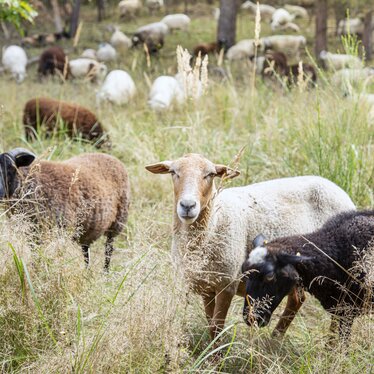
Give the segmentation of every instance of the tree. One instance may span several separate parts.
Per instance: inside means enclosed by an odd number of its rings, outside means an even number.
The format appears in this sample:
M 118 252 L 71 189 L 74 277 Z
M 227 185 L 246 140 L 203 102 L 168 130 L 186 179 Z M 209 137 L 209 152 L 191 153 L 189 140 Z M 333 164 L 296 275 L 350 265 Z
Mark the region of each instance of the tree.
M 81 0 L 75 0 L 71 17 L 70 28 L 70 33 L 71 37 L 74 37 L 78 28 L 79 20 L 79 16 L 80 10 Z
M 327 29 L 328 9 L 327 5 L 328 1 L 326 0 L 317 0 L 316 5 L 316 34 L 315 41 L 316 39 L 315 49 L 315 53 L 318 59 L 322 50 L 327 50 Z
M 7 34 L 7 30 L 5 24 L 7 22 L 14 25 L 19 32 L 23 35 L 22 22 L 24 21 L 28 22 L 33 23 L 34 19 L 37 15 L 37 13 L 26 1 L 14 0 L 2 0 L 0 3 L 0 21 L 5 34 Z
M 217 40 L 218 44 L 224 46 L 226 50 L 235 44 L 236 32 L 236 21 L 238 9 L 238 0 L 220 0 L 220 16 L 218 21 L 218 25 Z
M 98 17 L 98 21 L 101 22 L 105 17 L 105 7 L 104 0 L 97 0 Z
M 55 28 L 57 33 L 61 33 L 63 31 L 63 27 L 62 20 L 61 18 L 59 5 L 57 0 L 51 0 L 51 3 L 53 11 L 53 17 L 55 25 Z
M 371 60 L 372 50 L 372 35 L 373 29 L 372 14 L 373 12 L 374 11 L 370 10 L 366 13 L 365 17 L 364 22 L 363 45 L 365 50 L 365 55 L 367 60 Z

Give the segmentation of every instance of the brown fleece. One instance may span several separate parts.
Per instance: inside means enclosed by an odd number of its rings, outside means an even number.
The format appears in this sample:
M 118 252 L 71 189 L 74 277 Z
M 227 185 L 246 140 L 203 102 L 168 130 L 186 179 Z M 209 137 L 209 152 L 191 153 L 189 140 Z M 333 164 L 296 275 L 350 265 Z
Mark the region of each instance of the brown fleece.
M 48 48 L 40 55 L 39 61 L 38 74 L 42 76 L 53 75 L 58 71 L 65 79 L 68 77 L 69 73 L 67 56 L 61 47 L 57 46 L 52 47 Z
M 59 119 L 63 121 L 67 127 L 68 135 L 72 137 L 79 135 L 88 140 L 97 140 L 103 137 L 104 131 L 102 126 L 98 120 L 95 114 L 88 109 L 76 104 L 41 97 L 29 100 L 24 107 L 23 122 L 25 129 L 26 138 L 29 140 L 34 138 L 39 125 L 44 125 L 48 133 L 53 132 Z M 98 146 L 102 145 L 101 142 Z
M 201 56 L 204 56 L 211 53 L 218 52 L 218 44 L 215 42 L 211 42 L 213 43 L 204 43 L 196 45 L 193 50 L 193 56 L 197 57 L 199 54 L 200 52 Z

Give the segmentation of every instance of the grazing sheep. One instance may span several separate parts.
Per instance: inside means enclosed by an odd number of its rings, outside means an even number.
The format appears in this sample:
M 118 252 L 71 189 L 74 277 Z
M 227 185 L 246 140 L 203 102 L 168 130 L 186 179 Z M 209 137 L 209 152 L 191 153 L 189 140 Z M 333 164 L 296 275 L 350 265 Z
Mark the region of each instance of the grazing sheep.
M 108 140 L 108 136 L 104 134 L 103 128 L 101 124 L 98 120 L 95 114 L 88 109 L 74 103 L 70 103 L 53 99 L 40 97 L 29 100 L 24 107 L 23 122 L 25 129 L 25 133 L 27 140 L 34 139 L 39 127 L 43 125 L 46 129 L 47 133 L 53 133 L 57 128 L 59 124 L 59 120 L 62 120 L 66 126 L 68 135 L 72 137 L 80 136 L 84 139 L 91 141 L 95 141 L 95 145 L 98 147 L 102 146 L 104 142 Z
M 110 44 L 116 48 L 120 48 L 126 50 L 132 47 L 132 43 L 131 39 L 127 36 L 121 31 L 120 31 L 118 27 L 116 27 L 114 32 L 112 35 L 110 40 Z
M 274 12 L 276 11 L 276 8 L 270 5 L 264 4 L 259 4 L 261 19 L 262 20 L 271 20 Z M 241 5 L 241 9 L 245 10 L 249 10 L 253 15 L 255 15 L 257 10 L 257 5 L 251 1 L 247 0 Z
M 53 46 L 45 50 L 41 55 L 39 61 L 38 72 L 39 76 L 44 76 L 53 75 L 57 72 L 66 79 L 69 74 L 68 63 L 68 59 L 65 53 L 61 47 L 57 46 Z
M 246 39 L 238 42 L 227 50 L 226 56 L 229 61 L 237 60 L 246 59 L 254 57 L 255 53 L 255 43 L 254 39 Z M 263 49 L 261 44 L 258 48 L 259 52 Z
M 107 75 L 103 84 L 99 90 L 96 96 L 97 104 L 107 101 L 117 105 L 121 105 L 126 103 L 135 95 L 136 91 L 135 83 L 131 77 L 128 73 L 122 70 L 113 70 Z
M 0 200 L 18 199 L 16 206 L 17 211 L 25 212 L 41 225 L 54 223 L 63 227 L 70 227 L 74 229 L 73 239 L 81 245 L 86 265 L 89 266 L 89 246 L 103 235 L 107 237 L 105 248 L 105 270 L 108 271 L 113 250 L 113 240 L 122 230 L 127 221 L 128 214 L 130 193 L 128 175 L 124 166 L 119 160 L 112 156 L 98 153 L 83 154 L 61 162 L 43 161 L 35 160 L 36 156 L 29 151 L 21 148 L 17 148 L 8 152 L 0 154 Z
M 363 68 L 363 62 L 359 57 L 351 55 L 345 54 L 334 54 L 330 52 L 324 51 L 320 51 L 320 58 L 324 64 L 327 69 L 334 70 L 339 70 L 345 68 Z
M 5 70 L 10 72 L 17 83 L 22 83 L 26 76 L 26 68 L 28 60 L 25 52 L 20 46 L 12 45 L 6 48 L 3 48 L 2 64 L 3 64 Z
M 108 69 L 106 65 L 104 64 L 88 58 L 79 58 L 74 60 L 69 61 L 69 70 L 72 77 L 77 78 L 85 78 L 93 82 L 102 82 L 107 74 Z
M 264 57 L 261 74 L 263 78 L 267 77 L 271 77 L 275 74 L 279 76 L 285 75 L 287 70 L 288 65 L 287 62 L 287 58 L 284 53 L 280 52 L 271 51 L 267 51 Z
M 28 47 L 43 47 L 48 45 L 52 45 L 61 40 L 64 38 L 66 39 L 70 39 L 70 33 L 66 32 L 67 31 L 63 31 L 59 33 L 43 34 L 36 34 L 22 38 L 21 42 L 22 46 Z
M 193 49 L 193 56 L 196 57 L 200 54 L 202 57 L 206 55 L 216 53 L 214 52 L 219 52 L 218 49 L 218 43 L 216 42 L 212 42 L 210 43 L 203 43 L 196 45 Z
M 277 30 L 282 31 L 292 31 L 297 33 L 300 32 L 300 27 L 296 24 L 292 22 L 289 22 L 289 23 L 282 25 L 280 25 L 277 29 Z
M 160 21 L 167 25 L 170 31 L 177 30 L 188 31 L 191 20 L 187 15 L 183 14 L 171 14 L 166 16 Z
M 148 104 L 152 109 L 156 110 L 160 110 L 169 108 L 174 101 L 181 103 L 184 99 L 184 92 L 180 84 L 176 78 L 169 76 L 159 76 L 153 83 L 150 91 Z
M 374 252 L 374 211 L 368 211 L 358 212 L 354 211 L 339 214 L 331 218 L 318 230 L 310 234 L 290 236 L 276 239 L 267 244 L 261 235 L 255 239 L 256 246 L 250 253 L 242 268 L 246 279 L 246 295 L 243 313 L 245 321 L 251 326 L 255 321 L 261 326 L 267 325 L 273 312 L 285 296 L 296 286 L 301 286 L 317 298 L 325 309 L 332 314 L 332 331 L 336 325 L 339 320 L 339 333 L 341 337 L 349 336 L 354 318 L 364 312 L 365 301 L 374 304 L 374 283 L 367 283 L 365 270 L 358 265 L 365 254 L 369 254 L 371 241 L 371 256 Z M 261 301 L 266 299 L 266 304 L 261 305 Z M 251 307 L 247 304 L 251 301 Z
M 315 69 L 313 65 L 305 63 L 300 62 L 297 64 L 287 66 L 286 73 L 285 72 L 286 82 L 287 86 L 290 87 L 294 85 L 297 85 L 302 82 L 306 82 L 306 86 L 315 87 L 317 80 L 317 74 Z
M 132 18 L 139 12 L 142 7 L 142 4 L 140 0 L 123 0 L 118 3 L 118 7 L 121 19 L 122 18 Z
M 337 35 L 340 36 L 351 34 L 352 35 L 357 35 L 361 38 L 362 38 L 364 31 L 364 22 L 359 18 L 352 18 L 348 19 L 344 19 L 340 20 L 338 24 Z
M 332 76 L 331 83 L 336 87 L 340 88 L 344 93 L 348 93 L 354 85 L 363 85 L 366 80 L 371 77 L 374 77 L 374 68 L 363 68 L 355 69 L 345 68 L 335 72 Z
M 97 59 L 96 50 L 92 49 L 85 49 L 81 55 L 82 58 L 86 58 L 90 59 L 95 60 Z
M 263 38 L 262 37 L 262 42 L 266 50 L 270 49 L 277 52 L 281 52 L 285 54 L 289 60 L 293 60 L 297 62 L 300 60 L 300 52 L 301 48 L 305 47 L 306 43 L 306 40 L 304 36 L 284 35 L 273 35 Z
M 97 59 L 98 61 L 103 62 L 107 62 L 114 61 L 116 58 L 117 54 L 115 48 L 108 43 L 100 43 L 99 47 L 96 53 Z
M 348 195 L 332 182 L 320 177 L 310 176 L 278 179 L 242 187 L 230 188 L 217 191 L 214 182 L 214 177 L 223 177 L 227 180 L 238 176 L 239 172 L 223 165 L 218 165 L 197 154 L 188 154 L 174 161 L 165 161 L 146 166 L 147 171 L 157 174 L 170 174 L 174 184 L 174 221 L 172 253 L 178 265 L 182 269 L 193 290 L 202 296 L 213 339 L 222 328 L 234 294 L 245 296 L 245 284 L 240 278 L 241 266 L 245 259 L 249 240 L 262 231 L 271 238 L 301 233 L 318 227 L 335 213 L 355 209 L 354 205 Z M 285 331 L 301 303 L 295 290 L 290 299 L 285 312 L 276 329 L 280 334 Z
M 290 14 L 288 11 L 282 8 L 278 8 L 280 9 L 276 9 L 272 16 L 271 23 L 271 27 L 272 31 L 274 31 L 278 30 L 283 26 L 284 26 L 289 23 L 290 23 L 294 20 L 295 16 Z
M 283 8 L 296 18 L 300 18 L 309 19 L 309 15 L 307 11 L 304 7 L 296 5 L 285 4 Z
M 133 46 L 136 46 L 140 44 L 146 44 L 149 54 L 157 54 L 159 50 L 163 47 L 164 43 L 164 37 L 168 32 L 169 28 L 165 23 L 161 22 L 157 22 L 148 24 L 139 28 L 135 33 L 132 38 Z
M 162 0 L 146 0 L 145 3 L 145 4 L 151 13 L 152 15 L 155 11 L 159 11 L 162 8 L 164 7 L 164 1 Z

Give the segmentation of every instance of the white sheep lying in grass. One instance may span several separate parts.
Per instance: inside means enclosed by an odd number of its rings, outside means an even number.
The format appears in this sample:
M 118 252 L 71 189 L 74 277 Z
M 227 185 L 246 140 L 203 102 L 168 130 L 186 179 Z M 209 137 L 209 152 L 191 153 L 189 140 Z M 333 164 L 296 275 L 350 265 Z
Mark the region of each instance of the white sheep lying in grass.
M 71 75 L 75 78 L 86 78 L 93 82 L 102 82 L 107 74 L 108 70 L 106 65 L 97 61 L 87 58 L 80 58 L 69 61 L 69 71 Z
M 122 70 L 113 70 L 107 75 L 103 84 L 99 90 L 96 96 L 97 104 L 107 101 L 114 104 L 119 105 L 125 104 L 135 95 L 136 91 L 135 83 L 131 77 L 128 73 Z
M 270 5 L 264 4 L 259 4 L 260 13 L 261 17 L 261 20 L 271 20 L 273 14 L 276 10 L 276 8 Z M 245 10 L 249 10 L 253 15 L 255 15 L 257 10 L 257 5 L 251 1 L 247 0 L 241 5 L 241 9 Z
M 24 49 L 16 45 L 12 45 L 6 48 L 3 48 L 2 64 L 3 64 L 5 70 L 10 72 L 17 83 L 21 83 L 25 79 L 26 75 L 26 68 L 28 60 Z
M 157 174 L 171 174 L 174 186 L 174 220 L 172 254 L 178 263 L 193 290 L 202 296 L 212 338 L 216 337 L 223 327 L 228 310 L 235 294 L 245 297 L 245 285 L 240 276 L 242 264 L 246 257 L 247 247 L 259 232 L 264 232 L 271 239 L 286 235 L 299 234 L 317 229 L 333 215 L 339 212 L 356 209 L 348 195 L 335 184 L 321 177 L 311 176 L 277 179 L 242 187 L 228 188 L 218 192 L 214 183 L 214 177 L 222 177 L 226 180 L 238 176 L 239 172 L 223 165 L 215 164 L 198 154 L 188 154 L 174 161 L 165 161 L 146 166 L 147 171 Z M 288 307 L 276 328 L 279 333 L 284 333 L 302 303 L 295 290 L 289 300 Z
M 292 35 L 273 35 L 261 39 L 265 49 L 271 49 L 276 52 L 281 52 L 285 54 L 288 60 L 292 60 L 296 62 L 300 62 L 300 53 L 301 49 L 305 47 L 306 43 L 306 38 L 300 35 L 296 36 Z
M 121 31 L 120 31 L 118 27 L 115 27 L 115 29 L 111 37 L 110 42 L 111 45 L 116 48 L 120 48 L 125 50 L 131 48 L 132 44 L 132 43 L 131 39 L 127 36 Z
M 345 68 L 363 68 L 363 62 L 359 57 L 347 54 L 335 54 L 330 52 L 324 51 L 320 51 L 320 58 L 324 63 L 327 69 L 335 70 L 339 70 Z
M 187 15 L 183 14 L 171 14 L 166 16 L 160 21 L 167 25 L 170 31 L 175 30 L 177 30 L 188 31 L 191 20 Z
M 184 92 L 180 84 L 177 79 L 171 76 L 159 76 L 153 83 L 150 91 L 148 104 L 152 109 L 156 110 L 160 110 L 169 108 L 173 101 L 180 103 L 184 100 Z
M 116 51 L 114 47 L 108 43 L 101 43 L 96 53 L 97 59 L 98 61 L 103 62 L 115 61 L 117 55 Z

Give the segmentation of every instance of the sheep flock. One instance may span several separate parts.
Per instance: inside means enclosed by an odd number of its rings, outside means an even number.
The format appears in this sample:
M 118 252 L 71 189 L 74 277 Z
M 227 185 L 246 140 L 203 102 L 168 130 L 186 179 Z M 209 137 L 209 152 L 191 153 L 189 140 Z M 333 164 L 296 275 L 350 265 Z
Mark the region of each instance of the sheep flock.
M 0 15 L 0 250 L 0 360 L 2 372 L 182 373 L 186 372 L 277 373 L 371 372 L 374 354 L 374 99 L 374 5 L 366 1 L 327 2 L 326 43 L 316 40 L 323 0 L 299 0 L 237 1 L 235 35 L 222 33 L 222 25 L 228 25 L 230 11 L 225 0 L 178 1 L 154 0 L 105 1 L 100 23 L 96 13 L 101 2 L 81 1 L 77 34 L 69 33 L 75 1 L 29 0 L 37 14 L 32 25 L 23 20 L 18 29 Z M 57 16 L 63 25 L 55 28 Z

